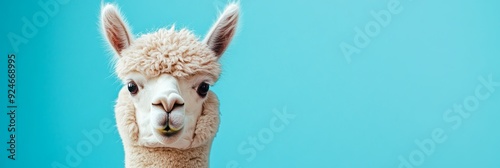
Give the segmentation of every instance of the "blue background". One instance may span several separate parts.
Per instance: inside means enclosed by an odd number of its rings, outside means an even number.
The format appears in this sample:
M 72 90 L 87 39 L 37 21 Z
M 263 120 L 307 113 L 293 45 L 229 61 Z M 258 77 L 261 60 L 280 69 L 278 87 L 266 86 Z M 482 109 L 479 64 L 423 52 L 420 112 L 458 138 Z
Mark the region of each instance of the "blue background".
M 221 125 L 212 147 L 210 167 L 225 167 L 232 164 L 249 167 L 400 167 L 401 159 L 415 162 L 414 167 L 476 167 L 489 168 L 500 167 L 500 105 L 500 86 L 487 99 L 479 101 L 478 108 L 454 130 L 455 122 L 446 121 L 442 115 L 455 104 L 462 104 L 482 84 L 478 78 L 492 76 L 492 80 L 500 82 L 500 2 L 491 0 L 465 1 L 400 0 L 401 12 L 392 15 L 390 23 L 370 39 L 370 43 L 347 61 L 339 46 L 343 42 L 353 45 L 356 26 L 363 30 L 366 24 L 376 21 L 370 11 L 387 10 L 388 0 L 281 1 L 241 0 L 242 15 L 238 33 L 222 59 L 223 75 L 213 89 L 220 97 Z M 69 167 L 66 159 L 69 149 L 76 149 L 78 145 L 90 141 L 82 132 L 99 129 L 99 123 L 110 121 L 114 125 L 113 105 L 121 84 L 115 76 L 110 61 L 111 55 L 100 34 L 98 25 L 100 1 L 71 0 L 66 4 L 60 4 L 59 12 L 48 20 L 26 44 L 20 44 L 17 53 L 7 38 L 8 33 L 22 34 L 23 16 L 31 20 L 34 14 L 43 10 L 36 1 L 20 1 L 8 0 L 1 2 L 0 29 L 1 80 L 0 149 L 0 167 L 51 167 L 55 162 Z M 227 2 L 223 1 L 176 1 L 158 0 L 144 1 L 116 0 L 136 35 L 174 24 L 177 28 L 184 27 L 203 37 Z M 103 133 L 103 138 L 75 163 L 76 167 L 123 167 L 123 148 L 117 131 Z M 16 117 L 16 161 L 7 160 L 7 127 L 9 120 L 6 114 L 7 96 L 7 56 L 10 52 L 17 54 L 17 103 L 19 107 Z M 444 130 L 445 142 L 435 144 L 429 155 L 418 155 L 424 152 L 415 142 L 428 140 L 436 129 Z M 296 115 L 286 124 L 276 121 L 284 129 L 277 131 L 271 131 L 270 122 L 277 119 L 276 111 Z M 248 144 L 251 138 L 256 138 L 260 148 Z

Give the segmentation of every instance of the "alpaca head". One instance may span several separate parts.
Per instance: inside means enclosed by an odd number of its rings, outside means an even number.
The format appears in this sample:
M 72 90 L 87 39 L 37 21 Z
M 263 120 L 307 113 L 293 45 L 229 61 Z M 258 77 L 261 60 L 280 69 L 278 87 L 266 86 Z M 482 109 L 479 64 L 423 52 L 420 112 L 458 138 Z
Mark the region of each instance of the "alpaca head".
M 134 122 L 124 122 L 124 126 L 118 123 L 118 127 L 127 127 L 125 134 L 132 135 L 136 145 L 150 147 L 166 147 L 184 149 L 198 146 L 212 139 L 214 135 L 205 134 L 210 137 L 202 137 L 203 135 L 195 135 L 196 127 L 215 127 L 198 122 L 203 115 L 205 101 L 213 94 L 208 88 L 216 82 L 220 74 L 220 65 L 218 61 L 230 42 L 235 32 L 239 10 L 237 4 L 229 4 L 204 39 L 202 42 L 189 31 L 185 29 L 178 31 L 173 28 L 163 29 L 134 38 L 129 27 L 115 5 L 105 4 L 101 11 L 101 25 L 106 39 L 117 56 L 115 69 L 118 77 L 122 80 L 124 85 L 122 91 L 127 93 L 119 96 L 125 96 L 132 109 L 129 109 Z M 208 128 L 217 130 L 218 118 L 215 128 Z

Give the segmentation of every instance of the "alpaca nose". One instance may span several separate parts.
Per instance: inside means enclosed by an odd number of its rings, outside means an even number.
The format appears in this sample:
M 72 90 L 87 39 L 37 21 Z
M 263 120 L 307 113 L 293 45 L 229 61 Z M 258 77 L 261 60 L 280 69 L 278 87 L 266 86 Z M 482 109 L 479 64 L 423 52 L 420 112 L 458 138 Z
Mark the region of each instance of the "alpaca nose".
M 163 109 L 164 109 L 165 112 L 169 113 L 175 108 L 184 106 L 184 101 L 180 95 L 175 91 L 167 91 L 162 94 L 158 94 L 162 96 L 158 96 L 154 99 L 153 100 L 152 105 L 154 106 L 158 106 Z

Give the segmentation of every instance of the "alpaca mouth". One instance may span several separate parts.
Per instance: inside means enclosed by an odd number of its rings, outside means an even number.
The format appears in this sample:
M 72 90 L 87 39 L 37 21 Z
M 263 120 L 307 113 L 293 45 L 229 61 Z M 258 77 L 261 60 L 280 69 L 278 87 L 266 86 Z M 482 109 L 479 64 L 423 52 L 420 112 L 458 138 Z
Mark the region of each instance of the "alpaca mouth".
M 177 129 L 173 129 L 167 124 L 166 126 L 162 131 L 163 134 L 168 137 L 170 136 L 174 136 L 175 135 L 182 130 L 182 128 L 175 130 Z
M 165 123 L 165 126 L 161 131 L 162 134 L 168 137 L 173 136 L 180 132 L 182 129 L 183 128 L 182 125 L 176 124 L 174 124 L 173 120 L 169 117 L 171 117 L 171 114 L 169 113 L 167 113 L 166 119 L 164 125 Z

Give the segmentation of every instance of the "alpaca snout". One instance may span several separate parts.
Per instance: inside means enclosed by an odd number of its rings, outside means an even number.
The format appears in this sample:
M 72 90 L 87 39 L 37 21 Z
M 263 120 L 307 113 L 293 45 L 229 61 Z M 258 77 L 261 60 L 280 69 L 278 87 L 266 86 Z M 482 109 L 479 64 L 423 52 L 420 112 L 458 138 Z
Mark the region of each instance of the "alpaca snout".
M 185 110 L 184 105 L 184 101 L 177 91 L 173 90 L 162 92 L 152 101 L 152 105 L 164 111 L 160 114 L 161 121 L 157 124 L 160 126 L 161 130 L 160 130 L 164 135 L 169 136 L 173 135 L 180 131 L 184 126 L 184 117 L 185 119 L 184 110 Z

